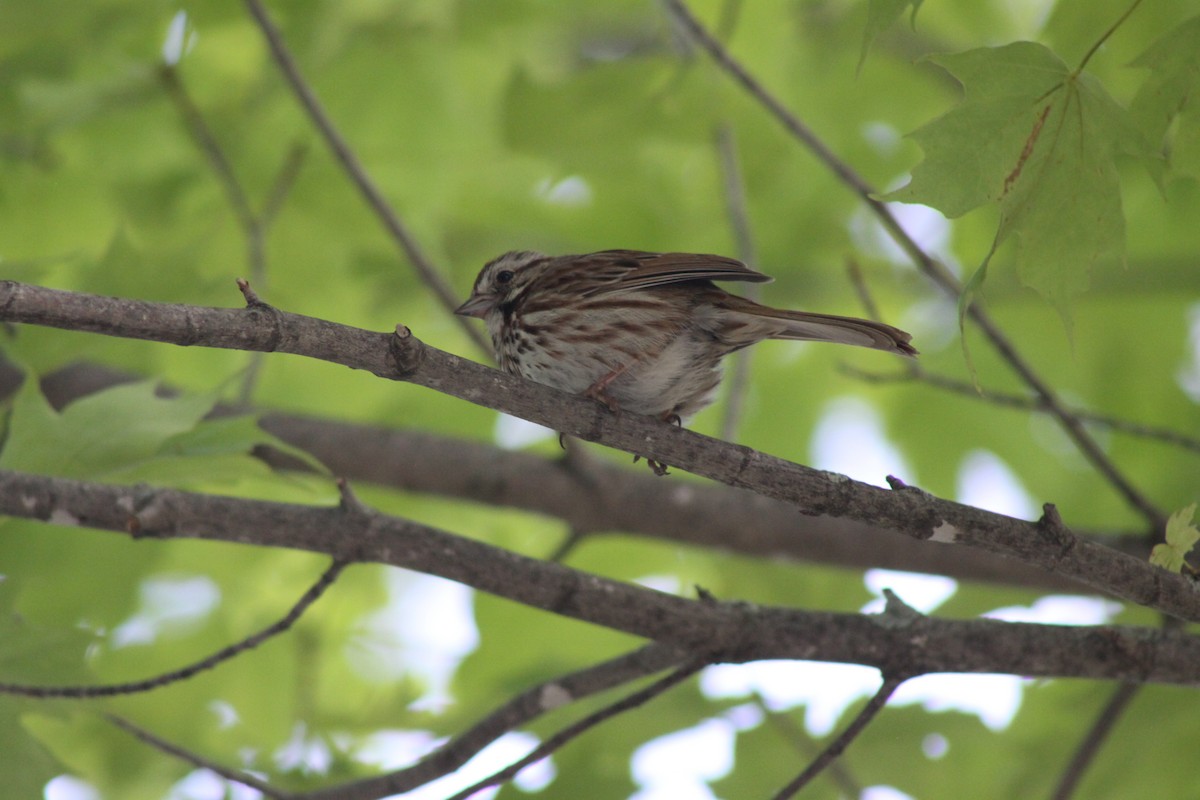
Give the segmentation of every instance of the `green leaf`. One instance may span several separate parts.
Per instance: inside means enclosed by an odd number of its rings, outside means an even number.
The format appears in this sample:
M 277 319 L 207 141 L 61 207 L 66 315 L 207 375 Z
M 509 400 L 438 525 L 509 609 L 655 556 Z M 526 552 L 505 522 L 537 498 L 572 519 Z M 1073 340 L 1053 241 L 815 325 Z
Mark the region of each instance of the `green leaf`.
M 146 481 L 154 484 L 188 487 L 228 485 L 244 479 L 262 480 L 270 477 L 270 470 L 250 453 L 260 445 L 270 446 L 301 461 L 319 474 L 328 472 L 311 456 L 259 428 L 253 415 L 205 420 L 215 401 L 212 395 L 194 394 L 170 398 L 157 397 L 153 381 L 125 384 L 81 398 L 58 413 L 48 405 L 34 381 L 27 381 L 17 396 L 9 424 L 10 434 L 0 455 L 0 467 L 36 473 L 73 477 L 93 477 L 124 483 Z
M 1136 94 L 1130 108 L 1131 114 L 1149 142 L 1162 146 L 1168 165 L 1167 178 L 1185 176 L 1200 179 L 1200 111 L 1196 108 L 1200 99 L 1200 16 L 1190 19 L 1156 41 L 1132 62 L 1131 66 L 1148 68 L 1151 73 Z
M 1151 563 L 1173 572 L 1180 573 L 1187 564 L 1186 557 L 1200 538 L 1200 531 L 1192 522 L 1198 504 L 1194 503 L 1171 515 L 1167 521 L 1165 535 L 1166 542 L 1155 546 L 1152 550 L 1150 558 Z
M 165 441 L 161 449 L 162 454 L 192 457 L 199 456 L 243 455 L 249 453 L 258 446 L 268 446 L 296 459 L 318 473 L 328 475 L 328 471 L 321 462 L 303 450 L 282 440 L 259 427 L 257 414 L 204 420 L 196 426 Z
M 884 31 L 891 27 L 904 11 L 911 6 L 911 20 L 914 27 L 917 12 L 923 0 L 869 0 L 867 22 L 864 29 L 858 68 L 861 69 L 871 47 L 878 36 Z
M 914 169 L 911 183 L 888 195 L 888 199 L 927 204 L 954 218 L 991 203 L 1002 213 L 995 246 L 1015 240 L 1017 269 L 1023 283 L 1037 290 L 1064 314 L 1072 297 L 1089 287 L 1091 269 L 1098 260 L 1124 258 L 1124 220 L 1115 158 L 1122 153 L 1146 154 L 1144 141 L 1127 114 L 1091 76 L 1073 73 L 1053 52 L 1038 43 L 1020 42 L 998 48 L 984 48 L 934 58 L 963 84 L 965 97 L 961 105 L 911 135 L 925 152 L 925 160 Z
M 36 381 L 28 379 L 18 394 L 9 427 L 9 437 L 0 456 L 0 467 L 37 473 L 71 477 L 98 477 L 113 469 L 150 458 L 173 436 L 192 429 L 212 408 L 213 398 L 195 395 L 167 398 L 156 397 L 154 382 L 148 381 L 122 385 L 87 396 L 67 406 L 61 413 L 53 410 L 42 395 Z

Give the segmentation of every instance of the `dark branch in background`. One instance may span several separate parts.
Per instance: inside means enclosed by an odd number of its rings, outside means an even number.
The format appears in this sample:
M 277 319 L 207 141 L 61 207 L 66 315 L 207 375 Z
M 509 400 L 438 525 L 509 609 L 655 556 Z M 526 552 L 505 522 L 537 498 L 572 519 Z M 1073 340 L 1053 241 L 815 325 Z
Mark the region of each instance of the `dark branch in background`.
M 884 202 L 877 199 L 875 189 L 834 153 L 813 131 L 771 94 L 707 31 L 682 0 L 663 0 L 671 14 L 720 68 L 758 102 L 795 138 L 805 146 L 870 208 L 884 228 L 926 276 L 953 298 L 959 298 L 962 287 L 956 277 L 942 264 L 923 251 L 891 213 Z M 1132 508 L 1136 509 L 1154 529 L 1160 530 L 1165 523 L 1166 516 L 1132 484 L 1108 457 L 1087 431 L 1079 418 L 1061 402 L 1053 390 L 1018 352 L 1013 344 L 978 302 L 973 302 L 966 311 L 1002 357 L 1039 398 L 1049 413 L 1055 416 L 1084 456 Z
M 892 695 L 906 679 L 902 677 L 885 678 L 879 689 L 841 734 L 799 775 L 785 786 L 774 796 L 773 800 L 788 800 L 804 788 L 827 767 L 831 765 L 884 707 Z
M 1053 800 L 1068 800 L 1074 793 L 1088 766 L 1093 762 L 1104 742 L 1142 686 L 1132 683 L 1122 683 L 1114 691 L 1067 766 L 1052 796 Z
M 230 769 L 203 758 L 191 751 L 173 744 L 159 737 L 123 718 L 112 714 L 105 714 L 108 721 L 158 750 L 199 768 L 206 769 L 229 781 L 235 782 L 251 788 L 274 800 L 286 800 L 287 794 L 242 771 Z
M 1040 523 L 1026 522 L 936 497 L 896 481 L 891 491 L 807 467 L 636 414 L 616 415 L 594 400 L 565 393 L 449 354 L 424 344 L 403 327 L 388 336 L 254 304 L 241 311 L 126 300 L 0 281 L 0 319 L 125 337 L 231 349 L 277 351 L 312 357 L 368 371 L 381 377 L 409 382 L 526 419 L 587 441 L 594 441 L 789 503 L 805 514 L 844 517 L 895 531 L 919 540 L 966 545 L 1013 557 L 1079 581 L 1091 587 L 1186 620 L 1200 620 L 1200 595 L 1187 579 L 1076 536 L 1062 524 L 1051 504 Z
M 236 175 L 230 162 L 206 121 L 179 78 L 176 68 L 169 64 L 162 64 L 158 72 L 161 81 L 183 120 L 184 126 L 211 168 L 228 201 L 233 213 L 245 236 L 248 253 L 247 258 L 252 280 L 265 288 L 266 274 L 263 247 L 263 229 L 246 193 Z
M 918 381 L 942 390 L 1003 407 L 1036 412 L 1049 412 L 1041 398 L 987 390 L 981 392 L 971 383 L 929 372 L 916 363 L 902 371 L 891 373 L 882 373 L 864 370 L 850 365 L 843 365 L 842 369 L 847 374 L 869 383 L 884 384 L 911 381 Z M 1071 412 L 1084 422 L 1100 426 L 1136 437 L 1154 440 L 1200 454 L 1200 438 L 1192 437 L 1171 429 L 1139 423 L 1074 407 Z
M 282 208 L 283 204 L 295 183 L 308 152 L 308 148 L 305 144 L 297 142 L 291 145 L 262 206 L 259 216 L 260 224 L 265 228 L 269 228 Z
M 352 503 L 323 507 L 249 500 L 140 486 L 114 486 L 0 470 L 0 514 L 125 533 L 144 539 L 187 538 L 322 552 L 342 561 L 388 564 L 439 576 L 530 607 L 671 645 L 708 662 L 738 663 L 766 659 L 796 659 L 865 664 L 889 675 L 917 675 L 940 672 L 1007 673 L 1035 677 L 1073 677 L 1200 686 L 1200 638 L 1179 631 L 1113 626 L 1084 627 L 1004 622 L 990 619 L 955 620 L 896 613 L 893 602 L 879 615 L 815 612 L 771 606 L 687 599 L 545 562 L 404 519 L 383 515 Z
M 473 343 L 484 353 L 492 353 L 487 339 L 463 317 L 453 315 L 453 311 L 461 302 L 448 282 L 425 254 L 414 237 L 368 175 L 356 156 L 335 126 L 300 71 L 283 38 L 259 0 L 246 0 L 247 7 L 261 30 L 276 63 L 311 120 L 360 193 L 405 255 L 421 279 L 432 292 L 445 310 L 451 313 Z
M 782 737 L 804 755 L 814 759 L 819 755 L 815 742 L 793 720 L 789 714 L 775 711 L 771 709 L 761 694 L 754 692 L 754 703 L 764 715 L 766 721 L 775 727 Z M 829 779 L 836 785 L 842 796 L 853 798 L 859 797 L 863 791 L 863 787 L 847 770 L 844 763 L 834 759 L 828 766 Z
M 723 180 L 725 203 L 731 229 L 734 235 L 736 256 L 744 263 L 752 267 L 756 266 L 757 258 L 751 232 L 743 179 L 738 158 L 735 136 L 731 126 L 726 122 L 717 129 L 716 141 Z M 737 427 L 741 417 L 749 382 L 751 349 L 744 349 L 731 356 L 732 363 L 726 383 L 726 401 L 719 438 L 731 441 L 735 439 Z M 752 283 L 743 290 L 744 295 L 753 300 L 758 300 L 761 293 L 760 284 Z
M 162 64 L 159 69 L 160 79 L 183 119 L 184 125 L 212 170 L 225 194 L 246 241 L 248 270 L 252 281 L 261 288 L 266 288 L 268 274 L 265 247 L 266 234 L 296 179 L 306 151 L 304 147 L 292 146 L 260 212 L 255 212 L 243 187 L 222 147 L 180 79 L 174 65 Z M 248 404 L 257 383 L 262 361 L 262 353 L 252 354 L 242 380 L 240 400 Z
M 256 633 L 185 667 L 139 681 L 93 686 L 33 686 L 0 682 L 0 693 L 43 698 L 93 698 L 144 692 L 184 680 L 258 646 L 267 640 L 290 629 L 309 607 L 320 598 L 347 565 L 344 561 L 335 560 L 282 618 Z
M 541 684 L 521 693 L 465 732 L 447 742 L 412 766 L 391 773 L 295 796 L 294 800 L 369 800 L 409 791 L 453 772 L 502 735 L 568 704 L 641 678 L 679 664 L 685 657 L 680 651 L 664 645 L 652 644 L 635 651 Z
M 701 660 L 696 660 L 677 669 L 665 677 L 586 717 L 556 733 L 525 756 L 507 767 L 452 796 L 449 800 L 467 800 L 478 791 L 511 780 L 522 769 L 548 756 L 597 725 L 619 714 L 637 707 L 662 694 L 700 670 L 706 664 Z
M 882 321 L 881 315 L 868 286 L 860 264 L 855 259 L 847 259 L 846 266 L 847 275 L 857 295 L 867 317 L 877 321 Z
M 929 545 L 874 525 L 823 515 L 798 517 L 794 506 L 744 490 L 713 484 L 683 486 L 594 457 L 583 470 L 575 467 L 569 452 L 561 459 L 505 450 L 491 445 L 418 431 L 364 425 L 278 413 L 265 413 L 258 419 L 261 428 L 317 458 L 333 474 L 347 479 L 538 513 L 562 520 L 571 532 L 547 559 L 560 561 L 580 541 L 618 531 L 749 556 L 820 563 L 852 569 L 882 568 L 938 574 L 962 580 L 984 581 L 1063 592 L 1085 590 L 1077 581 L 981 550 Z M 81 397 L 140 377 L 92 364 L 75 364 L 43 377 L 40 385 L 48 401 L 57 409 Z M 1150 551 L 1141 535 L 1088 537 L 1144 560 Z M 301 461 L 263 447 L 257 453 L 278 469 L 308 469 Z M 24 376 L 0 364 L 0 398 L 14 392 Z M 216 414 L 245 413 L 245 408 L 217 406 Z

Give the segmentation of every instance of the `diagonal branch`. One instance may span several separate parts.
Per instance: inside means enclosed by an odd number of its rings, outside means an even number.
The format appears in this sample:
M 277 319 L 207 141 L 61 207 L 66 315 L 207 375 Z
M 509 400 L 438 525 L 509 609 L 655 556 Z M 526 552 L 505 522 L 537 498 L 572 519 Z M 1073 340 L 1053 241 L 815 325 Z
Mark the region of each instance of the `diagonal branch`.
M 892 695 L 907 678 L 901 677 L 889 677 L 884 680 L 878 690 L 842 733 L 838 735 L 822 753 L 799 775 L 787 784 L 774 796 L 774 800 L 789 800 L 805 787 L 826 768 L 831 765 L 884 707 Z
M 93 698 L 145 692 L 187 679 L 201 672 L 214 668 L 240 654 L 258 646 L 267 640 L 290 629 L 309 607 L 318 600 L 337 578 L 348 562 L 335 560 L 282 618 L 256 633 L 185 667 L 139 681 L 93 686 L 33 686 L 0 682 L 0 693 L 41 698 Z
M 880 615 L 847 614 L 679 597 L 542 561 L 404 519 L 380 514 L 353 502 L 323 507 L 240 499 L 141 486 L 114 486 L 0 470 L 0 514 L 120 532 L 144 539 L 186 538 L 323 552 L 338 560 L 387 564 L 442 577 L 527 606 L 663 643 L 713 662 L 739 663 L 765 659 L 799 659 L 865 664 L 890 675 L 917 675 L 935 672 L 1008 673 L 1034 677 L 1068 677 L 1200 685 L 1200 638 L 1179 631 L 1111 626 L 1082 627 L 1005 622 L 991 619 L 960 620 L 897 616 L 890 608 Z
M 1079 583 L 1059 575 L 978 549 L 932 547 L 872 524 L 824 514 L 797 519 L 794 506 L 743 490 L 710 483 L 701 491 L 686 491 L 645 471 L 622 468 L 605 460 L 592 460 L 584 471 L 574 468 L 569 460 L 498 448 L 490 444 L 416 430 L 351 423 L 316 417 L 265 411 L 258 422 L 265 431 L 317 458 L 331 473 L 351 480 L 522 510 L 561 520 L 574 533 L 569 542 L 620 531 L 682 544 L 773 559 L 781 558 L 858 569 L 879 568 L 932 573 L 956 578 L 1063 592 L 1079 592 Z M 61 408 L 79 397 L 141 377 L 89 363 L 78 363 L 41 377 L 41 389 L 54 407 Z M 1082 534 L 1089 539 L 1145 560 L 1150 552 L 1141 535 L 1113 536 Z M 277 469 L 306 469 L 295 458 L 263 448 L 255 453 Z M 6 397 L 24 376 L 0 366 L 0 397 Z M 245 408 L 217 405 L 213 414 L 245 413 Z
M 669 11 L 722 70 L 768 111 L 790 134 L 804 145 L 868 206 L 887 232 L 931 281 L 956 299 L 961 295 L 962 285 L 947 268 L 924 251 L 900 224 L 884 203 L 878 199 L 874 188 L 826 145 L 813 131 L 758 82 L 698 20 L 683 0 L 664 0 Z M 1048 412 L 1056 418 L 1084 456 L 1118 493 L 1156 529 L 1161 529 L 1167 517 L 1127 479 L 1087 431 L 1082 422 L 1059 398 L 1050 386 L 1019 353 L 1012 342 L 979 303 L 971 303 L 966 311 L 1012 369 L 1035 393 Z
M 524 768 L 548 756 L 597 725 L 619 714 L 637 707 L 662 694 L 688 678 L 704 666 L 703 660 L 695 660 L 678 668 L 663 678 L 587 716 L 555 734 L 525 756 L 501 770 L 452 796 L 449 800 L 467 800 L 480 790 L 498 785 L 511 779 Z
M 253 281 L 262 288 L 267 280 L 266 234 L 296 177 L 305 152 L 303 148 L 292 147 L 259 214 L 253 210 L 248 196 L 237 176 L 228 157 L 172 64 L 161 64 L 158 71 L 159 78 L 177 108 L 186 128 L 209 165 L 226 196 L 245 239 L 249 273 Z M 248 402 L 258 381 L 262 359 L 260 353 L 252 356 L 243 377 L 239 394 L 242 402 Z
M 988 390 L 982 391 L 969 382 L 930 372 L 914 364 L 902 371 L 893 373 L 882 373 L 864 370 L 848 365 L 841 367 L 845 373 L 868 383 L 880 384 L 919 381 L 945 391 L 1004 407 L 1037 412 L 1047 412 L 1045 405 L 1039 398 Z M 1134 436 L 1173 445 L 1200 454 L 1200 439 L 1171 429 L 1136 422 L 1075 407 L 1071 412 L 1082 421 Z
M 322 106 L 314 91 L 302 75 L 281 34 L 268 15 L 260 0 L 246 0 L 246 5 L 262 32 L 276 63 L 311 120 L 362 196 L 408 259 L 419 276 L 446 311 L 452 312 L 460 303 L 452 287 L 426 255 L 413 235 L 373 182 Z M 465 318 L 451 314 L 481 351 L 490 354 L 491 348 L 486 339 Z
M 392 337 L 287 312 L 258 303 L 241 310 L 134 301 L 0 281 L 0 319 L 186 345 L 294 353 L 366 370 L 382 377 L 413 383 L 540 424 L 587 441 L 595 441 L 794 505 L 805 514 L 843 517 L 886 528 L 921 541 L 966 545 L 1009 556 L 1079 581 L 1096 589 L 1186 620 L 1200 620 L 1200 596 L 1187 579 L 1080 537 L 1065 528 L 1051 504 L 1041 522 L 1026 522 L 932 496 L 896 480 L 888 491 L 635 414 L 616 415 L 594 400 L 572 395 L 474 363 L 424 344 L 401 326 Z
M 180 746 L 173 744 L 129 721 L 116 715 L 106 714 L 108 721 L 140 740 L 165 753 L 197 767 L 208 770 L 225 779 L 251 788 L 274 800 L 287 800 L 289 795 L 254 777 L 245 772 L 224 767 Z
M 265 276 L 262 247 L 262 228 L 246 193 L 237 177 L 229 160 L 203 116 L 180 79 L 177 69 L 172 64 L 161 64 L 158 71 L 159 78 L 183 120 L 184 125 L 208 163 L 224 192 L 247 241 L 250 267 L 254 280 L 261 282 Z
M 1100 749 L 1120 718 L 1141 688 L 1138 684 L 1122 683 L 1113 692 L 1066 767 L 1052 796 L 1053 800 L 1068 800 L 1074 793 L 1086 769 L 1095 759 Z
M 748 213 L 744 182 L 739 161 L 733 128 L 726 122 L 717 129 L 716 142 L 723 181 L 727 213 L 736 244 L 737 258 L 752 267 L 756 267 L 757 259 Z M 734 440 L 748 389 L 752 349 L 744 349 L 731 356 L 732 364 L 726 384 L 726 402 L 721 427 L 721 439 Z M 759 284 L 749 284 L 743 293 L 750 299 L 757 301 L 761 293 Z
M 610 660 L 540 684 L 516 696 L 468 730 L 447 742 L 412 766 L 387 774 L 351 783 L 345 783 L 297 796 L 295 800 L 367 800 L 407 792 L 455 771 L 485 747 L 502 735 L 562 706 L 641 678 L 678 664 L 684 658 L 680 651 L 664 645 L 652 644 Z

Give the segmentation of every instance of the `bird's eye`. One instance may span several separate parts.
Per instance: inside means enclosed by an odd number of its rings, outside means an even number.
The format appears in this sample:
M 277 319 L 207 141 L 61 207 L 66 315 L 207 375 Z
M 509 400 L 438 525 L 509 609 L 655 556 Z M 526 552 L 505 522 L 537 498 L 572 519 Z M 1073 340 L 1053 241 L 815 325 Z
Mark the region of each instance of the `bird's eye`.
M 510 270 L 502 270 L 496 274 L 496 283 L 503 285 L 508 283 L 514 278 L 514 272 Z

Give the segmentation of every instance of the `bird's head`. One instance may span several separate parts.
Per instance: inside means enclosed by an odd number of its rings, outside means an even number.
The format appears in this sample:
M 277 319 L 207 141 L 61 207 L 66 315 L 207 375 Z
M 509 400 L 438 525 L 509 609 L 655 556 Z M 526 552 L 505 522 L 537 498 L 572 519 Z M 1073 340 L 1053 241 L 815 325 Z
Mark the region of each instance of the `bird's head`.
M 456 314 L 484 319 L 489 313 L 514 300 L 541 271 L 540 267 L 549 262 L 550 258 L 538 252 L 526 251 L 512 251 L 495 258 L 483 267 L 476 279 L 469 299 L 455 310 Z

